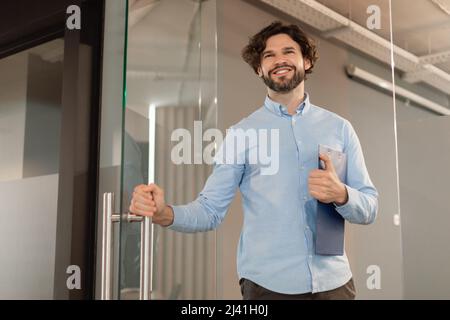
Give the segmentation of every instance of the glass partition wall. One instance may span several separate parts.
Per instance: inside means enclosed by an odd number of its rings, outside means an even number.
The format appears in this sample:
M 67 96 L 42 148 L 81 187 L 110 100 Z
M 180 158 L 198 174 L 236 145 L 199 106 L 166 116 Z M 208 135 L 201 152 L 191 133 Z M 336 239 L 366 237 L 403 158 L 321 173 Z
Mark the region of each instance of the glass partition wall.
M 207 129 L 216 127 L 216 70 L 215 1 L 163 0 L 159 1 L 128 1 L 127 9 L 128 13 L 125 69 L 126 81 L 124 101 L 124 110 L 121 212 L 127 212 L 134 186 L 154 182 L 164 189 L 167 204 L 187 204 L 196 198 L 211 171 L 211 167 L 202 161 L 203 149 L 209 142 L 203 140 L 203 134 Z M 189 234 L 178 233 L 152 224 L 149 218 L 139 221 L 130 221 L 125 218 L 120 221 L 120 299 L 146 298 L 151 299 L 216 299 L 216 232 Z M 176 146 L 188 138 L 183 133 L 191 137 L 184 155 L 181 161 L 177 160 Z M 147 295 L 139 295 L 139 289 L 147 290 Z
M 402 157 L 401 131 L 398 107 L 393 98 L 393 58 L 399 58 L 390 22 L 396 19 L 395 8 L 389 0 L 300 0 L 296 1 L 278 0 L 193 1 L 189 0 L 131 0 L 122 4 L 116 2 L 116 14 L 127 27 L 120 30 L 119 22 L 107 30 L 110 37 L 116 37 L 117 48 L 111 46 L 105 59 L 123 82 L 119 84 L 113 73 L 104 79 L 107 83 L 114 81 L 120 89 L 110 93 L 110 103 L 103 102 L 103 112 L 109 108 L 117 125 L 102 127 L 112 129 L 105 135 L 102 128 L 102 140 L 108 140 L 112 167 L 109 181 L 121 187 L 114 191 L 120 228 L 115 222 L 111 247 L 113 267 L 108 269 L 113 281 L 112 299 L 241 299 L 236 270 L 236 253 L 242 225 L 242 197 L 237 197 L 230 207 L 226 218 L 217 231 L 191 234 L 179 233 L 151 224 L 150 220 L 127 215 L 133 189 L 138 184 L 154 182 L 164 188 L 167 204 L 185 204 L 196 199 L 213 167 L 204 161 L 204 150 L 214 144 L 205 132 L 218 127 L 225 135 L 225 130 L 263 105 L 267 87 L 241 59 L 241 50 L 248 42 L 248 38 L 275 20 L 298 24 L 316 41 L 320 59 L 304 84 L 312 103 L 349 120 L 358 136 L 369 175 L 379 194 L 378 215 L 374 223 L 367 225 L 345 223 L 345 258 L 349 260 L 359 299 L 401 299 L 408 296 L 408 286 L 404 283 L 408 246 L 402 245 L 409 233 L 401 234 L 405 223 L 400 207 L 402 179 L 399 179 L 398 146 Z M 308 217 L 312 231 L 305 231 L 305 240 L 314 245 L 316 228 L 313 217 Z M 308 195 L 304 206 L 314 206 L 314 199 Z M 118 101 L 122 101 L 122 113 L 118 113 Z M 106 11 L 111 10 L 112 3 L 106 2 Z M 109 113 L 102 112 L 102 121 Z M 402 51 L 400 56 L 410 57 Z
M 450 218 L 450 207 L 446 201 L 450 191 L 449 183 L 450 173 L 446 165 L 450 160 L 450 36 L 450 5 L 448 1 L 436 0 L 420 0 L 413 3 L 402 0 L 394 0 L 392 5 L 395 76 L 395 91 L 399 181 L 400 219 L 403 235 L 404 283 L 404 299 L 450 299 L 450 253 L 448 249 Z
M 316 41 L 319 57 L 312 74 L 306 76 L 305 88 L 313 104 L 335 113 L 349 120 L 358 136 L 370 177 L 379 194 L 378 216 L 373 224 L 365 225 L 345 223 L 345 249 L 355 281 L 357 299 L 401 299 L 403 295 L 403 263 L 401 226 L 396 221 L 399 212 L 395 128 L 395 112 L 392 93 L 379 88 L 392 82 L 390 0 L 320 0 L 316 1 L 261 0 L 221 1 L 218 10 L 219 83 L 218 102 L 219 111 L 218 126 L 224 129 L 236 123 L 263 105 L 266 92 L 265 85 L 242 60 L 239 52 L 248 42 L 248 38 L 275 20 L 298 24 Z M 243 221 L 240 197 L 232 205 L 229 212 L 218 233 L 222 251 L 219 257 L 225 257 L 220 261 L 223 298 L 239 299 L 240 295 L 236 272 L 236 261 L 229 258 L 235 254 Z M 305 231 L 305 239 L 314 244 L 315 235 Z M 314 200 L 307 195 L 306 205 L 313 206 Z M 314 231 L 315 221 L 311 218 L 308 227 Z

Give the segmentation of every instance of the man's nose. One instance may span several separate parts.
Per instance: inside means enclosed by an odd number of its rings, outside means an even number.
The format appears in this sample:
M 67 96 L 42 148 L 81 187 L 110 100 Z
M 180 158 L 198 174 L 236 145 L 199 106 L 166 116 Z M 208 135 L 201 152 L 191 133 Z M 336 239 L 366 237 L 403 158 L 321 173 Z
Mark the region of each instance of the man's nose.
M 288 64 L 287 59 L 283 56 L 279 56 L 277 57 L 276 58 L 275 63 L 275 67 L 282 65 L 286 65 Z

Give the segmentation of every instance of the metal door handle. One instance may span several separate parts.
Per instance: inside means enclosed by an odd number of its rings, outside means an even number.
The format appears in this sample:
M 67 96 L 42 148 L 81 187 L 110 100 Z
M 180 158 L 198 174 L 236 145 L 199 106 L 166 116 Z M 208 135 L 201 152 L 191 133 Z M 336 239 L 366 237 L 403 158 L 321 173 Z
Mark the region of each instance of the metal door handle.
M 141 225 L 141 266 L 140 289 L 140 300 L 150 300 L 151 298 L 152 287 L 153 261 L 153 237 L 154 231 L 151 217 L 145 217 Z
M 141 271 L 140 278 L 140 300 L 150 300 L 152 290 L 153 246 L 153 226 L 151 218 L 139 216 L 128 213 L 122 215 L 122 219 L 128 222 L 141 222 L 141 252 L 140 267 Z M 101 290 L 101 300 L 111 300 L 111 253 L 112 231 L 112 224 L 120 221 L 120 214 L 114 214 L 114 193 L 103 193 L 103 216 L 102 223 L 103 227 L 102 238 L 102 267 Z
M 102 271 L 101 284 L 101 300 L 111 300 L 111 248 L 112 226 L 113 220 L 115 222 L 119 221 L 118 216 L 113 217 L 112 211 L 113 213 L 114 193 L 103 193 L 103 211 L 102 224 L 103 228 L 102 233 L 102 266 L 101 273 Z

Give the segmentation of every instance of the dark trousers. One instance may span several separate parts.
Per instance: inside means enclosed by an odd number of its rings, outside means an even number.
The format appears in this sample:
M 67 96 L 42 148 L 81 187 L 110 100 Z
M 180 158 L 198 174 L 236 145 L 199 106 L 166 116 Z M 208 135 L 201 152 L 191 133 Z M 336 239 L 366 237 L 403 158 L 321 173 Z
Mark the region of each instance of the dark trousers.
M 347 283 L 342 286 L 332 290 L 314 293 L 294 294 L 285 294 L 274 292 L 259 285 L 245 278 L 241 278 L 239 282 L 241 289 L 241 293 L 244 300 L 354 300 L 356 293 L 353 281 L 351 278 Z

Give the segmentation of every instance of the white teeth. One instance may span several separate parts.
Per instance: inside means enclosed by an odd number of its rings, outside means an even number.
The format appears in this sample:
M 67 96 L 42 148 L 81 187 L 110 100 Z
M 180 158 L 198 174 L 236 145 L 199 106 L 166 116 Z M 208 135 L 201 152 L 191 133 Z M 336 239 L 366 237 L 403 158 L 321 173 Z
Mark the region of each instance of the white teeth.
M 283 69 L 278 71 L 277 71 L 273 74 L 282 74 L 286 73 L 290 71 L 289 69 Z

